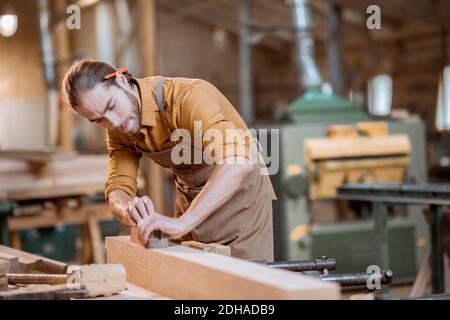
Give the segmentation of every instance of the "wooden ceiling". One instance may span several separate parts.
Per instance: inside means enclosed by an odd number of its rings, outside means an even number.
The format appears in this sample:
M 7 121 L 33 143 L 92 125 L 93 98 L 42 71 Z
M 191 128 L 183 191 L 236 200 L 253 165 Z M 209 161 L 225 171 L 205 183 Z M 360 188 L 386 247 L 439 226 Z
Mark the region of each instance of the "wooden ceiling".
M 443 27 L 450 27 L 450 0 L 311 0 L 314 37 L 320 42 L 326 42 L 328 38 L 328 12 L 331 4 L 340 5 L 342 12 L 342 33 L 345 39 L 349 39 L 356 43 L 360 42 L 366 43 L 368 38 L 378 41 L 392 42 L 420 37 L 426 37 L 432 34 L 439 34 Z M 235 34 L 239 33 L 239 0 L 172 0 L 168 1 L 158 0 L 160 7 L 164 8 L 161 23 L 173 23 L 180 19 L 192 18 L 197 20 L 228 31 Z M 293 41 L 290 0 L 252 0 L 252 26 L 267 26 L 272 31 L 263 38 L 262 44 L 273 49 L 283 49 Z M 366 25 L 367 14 L 365 9 L 372 4 L 380 5 L 382 16 L 382 30 L 375 32 L 368 32 Z

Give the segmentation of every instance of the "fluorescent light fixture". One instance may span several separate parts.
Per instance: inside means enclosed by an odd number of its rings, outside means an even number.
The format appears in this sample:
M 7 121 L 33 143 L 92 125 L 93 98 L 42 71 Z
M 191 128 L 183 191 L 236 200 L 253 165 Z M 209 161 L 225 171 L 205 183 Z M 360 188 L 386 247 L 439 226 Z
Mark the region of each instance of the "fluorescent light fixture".
M 378 75 L 371 79 L 369 83 L 368 94 L 368 105 L 370 114 L 377 116 L 385 116 L 390 114 L 392 106 L 393 86 L 392 78 L 388 75 L 384 74 L 382 75 Z
M 15 11 L 9 3 L 6 3 L 6 4 L 3 8 L 0 13 L 0 34 L 4 37 L 9 37 L 13 36 L 16 32 L 18 27 L 18 17 Z
M 438 130 L 450 130 L 450 66 L 444 67 L 443 77 L 440 81 L 438 95 L 437 109 L 436 116 L 436 126 Z

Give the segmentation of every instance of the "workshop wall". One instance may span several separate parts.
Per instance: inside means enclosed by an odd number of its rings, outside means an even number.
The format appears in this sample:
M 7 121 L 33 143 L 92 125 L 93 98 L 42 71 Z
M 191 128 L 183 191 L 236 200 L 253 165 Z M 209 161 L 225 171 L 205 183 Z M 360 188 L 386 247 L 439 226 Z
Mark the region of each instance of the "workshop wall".
M 44 145 L 46 140 L 46 132 L 45 128 L 46 118 L 46 91 L 42 65 L 38 28 L 38 22 L 36 1 L 19 0 L 14 2 L 14 7 L 19 17 L 18 29 L 15 35 L 9 38 L 0 37 L 0 98 L 0 148 L 40 147 Z M 4 6 L 4 1 L 0 1 L 0 8 Z

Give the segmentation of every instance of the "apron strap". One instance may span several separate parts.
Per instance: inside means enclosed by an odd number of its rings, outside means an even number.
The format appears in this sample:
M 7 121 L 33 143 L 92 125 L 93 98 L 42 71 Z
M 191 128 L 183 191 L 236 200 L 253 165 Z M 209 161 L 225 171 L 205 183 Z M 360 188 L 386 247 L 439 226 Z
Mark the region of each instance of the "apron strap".
M 160 112 L 165 113 L 164 103 L 163 98 L 163 93 L 162 91 L 164 82 L 168 79 L 165 77 L 163 77 L 158 83 L 156 87 L 156 96 L 157 102 L 159 109 Z
M 162 118 L 165 129 L 169 138 L 174 146 L 176 146 L 177 142 L 171 140 L 172 136 L 172 131 L 169 125 L 169 124 L 166 111 L 164 106 L 163 91 L 163 86 L 164 82 L 168 79 L 167 77 L 163 77 L 158 83 L 156 87 L 156 98 L 159 110 L 160 113 Z M 197 166 L 194 164 L 190 164 L 191 169 L 195 168 Z M 202 168 L 206 165 L 201 165 Z
M 165 109 L 163 95 L 163 86 L 164 82 L 168 79 L 164 76 L 158 83 L 156 87 L 156 98 L 158 107 L 161 114 L 161 115 L 165 129 L 170 140 L 171 140 L 172 132 L 170 128 L 167 116 Z

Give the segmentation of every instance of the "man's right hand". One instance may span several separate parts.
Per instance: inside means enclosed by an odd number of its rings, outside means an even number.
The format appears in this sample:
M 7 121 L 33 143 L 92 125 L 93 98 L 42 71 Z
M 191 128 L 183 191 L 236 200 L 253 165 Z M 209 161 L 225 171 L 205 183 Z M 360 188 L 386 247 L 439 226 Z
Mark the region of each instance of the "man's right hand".
M 109 195 L 108 200 L 108 204 L 110 209 L 114 216 L 118 219 L 120 223 L 130 226 L 137 226 L 138 222 L 143 219 L 141 215 L 146 216 L 149 214 L 154 212 L 154 208 L 153 203 L 149 197 L 145 196 L 141 198 L 137 197 L 133 199 L 132 197 L 125 192 L 119 189 L 117 189 L 112 191 Z
M 115 189 L 109 194 L 108 201 L 109 208 L 112 213 L 121 224 L 129 226 L 132 225 L 136 225 L 129 211 L 129 202 L 134 199 L 124 191 L 119 189 Z
M 144 196 L 142 197 L 136 197 L 133 201 L 129 201 L 128 206 L 128 211 L 135 225 L 139 224 L 140 222 L 149 216 L 155 213 L 154 209 L 154 205 L 150 198 L 148 196 Z

